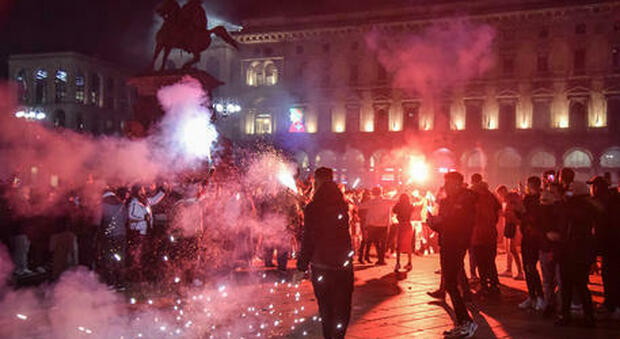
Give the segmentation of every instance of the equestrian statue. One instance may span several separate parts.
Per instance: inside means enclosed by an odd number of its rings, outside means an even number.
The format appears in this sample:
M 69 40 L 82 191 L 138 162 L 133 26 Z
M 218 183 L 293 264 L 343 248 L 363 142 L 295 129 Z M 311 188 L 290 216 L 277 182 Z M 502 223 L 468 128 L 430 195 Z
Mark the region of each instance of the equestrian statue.
M 238 49 L 238 44 L 230 35 L 223 26 L 217 26 L 212 29 L 207 29 L 207 17 L 205 11 L 202 6 L 202 0 L 190 0 L 182 7 L 178 4 L 176 0 L 164 0 L 156 9 L 157 14 L 163 18 L 164 22 L 162 26 L 156 34 L 156 44 L 155 51 L 150 68 L 155 69 L 156 60 L 162 51 L 164 52 L 160 70 L 165 70 L 168 57 L 172 49 L 180 49 L 192 54 L 194 57 L 183 65 L 184 70 L 199 62 L 201 53 L 209 47 L 212 41 L 211 35 L 213 34 L 220 38 L 230 45 Z

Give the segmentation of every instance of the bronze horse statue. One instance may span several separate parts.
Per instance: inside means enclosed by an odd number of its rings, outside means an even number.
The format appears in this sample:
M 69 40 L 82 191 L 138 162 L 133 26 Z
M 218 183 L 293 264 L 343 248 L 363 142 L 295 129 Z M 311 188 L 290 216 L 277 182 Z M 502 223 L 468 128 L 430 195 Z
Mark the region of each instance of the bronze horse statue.
M 170 53 L 172 49 L 180 49 L 192 54 L 194 57 L 183 65 L 184 69 L 188 68 L 200 61 L 200 54 L 209 47 L 212 41 L 211 35 L 213 34 L 220 38 L 230 45 L 238 49 L 238 44 L 230 35 L 223 26 L 217 26 L 212 29 L 207 29 L 207 22 L 206 15 L 200 3 L 200 0 L 191 0 L 182 9 L 175 0 L 166 0 L 159 5 L 156 11 L 164 20 L 163 24 L 156 35 L 156 46 L 150 69 L 155 69 L 156 60 L 162 51 L 164 52 L 160 70 L 164 70 Z

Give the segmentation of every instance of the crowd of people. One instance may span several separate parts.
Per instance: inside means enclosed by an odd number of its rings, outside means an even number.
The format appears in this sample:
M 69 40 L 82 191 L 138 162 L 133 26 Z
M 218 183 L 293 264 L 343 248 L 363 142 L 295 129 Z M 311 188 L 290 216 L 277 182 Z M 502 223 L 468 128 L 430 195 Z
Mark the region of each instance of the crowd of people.
M 512 189 L 500 185 L 493 192 L 480 174 L 473 174 L 469 185 L 458 172 L 446 173 L 444 186 L 435 194 L 423 194 L 411 187 L 386 192 L 379 186 L 369 189 L 349 189 L 332 181 L 332 171 L 324 167 L 304 180 L 298 177 L 296 189 L 261 187 L 227 189 L 210 179 L 186 180 L 170 183 L 104 186 L 103 192 L 93 192 L 95 184 L 59 194 L 60 190 L 50 190 L 44 194 L 15 181 L 2 186 L 2 240 L 10 250 L 15 267 L 14 276 L 17 280 L 39 275 L 53 281 L 73 265 L 83 265 L 97 271 L 104 282 L 120 290 L 129 283 L 168 281 L 201 284 L 216 260 L 226 261 L 228 268 L 252 265 L 260 261 L 266 266 L 286 271 L 289 260 L 296 258 L 298 270 L 306 271 L 310 266 L 326 337 L 344 337 L 350 314 L 354 259 L 360 264 L 387 265 L 386 258 L 395 257 L 394 272 L 413 270 L 412 256 L 440 252 L 441 280 L 439 289 L 427 293 L 434 298 L 443 299 L 450 294 L 458 325 L 444 334 L 448 337 L 470 337 L 477 329 L 465 306 L 474 295 L 494 301 L 501 293 L 499 276 L 526 281 L 528 296 L 518 307 L 540 311 L 543 317 L 556 316 L 556 324 L 569 325 L 574 308 L 583 309 L 584 326 L 595 326 L 595 313 L 588 288 L 589 276 L 599 265 L 604 287 L 604 309 L 613 317 L 620 318 L 620 247 L 620 195 L 607 178 L 597 176 L 586 182 L 575 181 L 575 172 L 568 168 L 528 178 L 526 186 Z M 338 295 L 326 281 L 350 281 L 350 289 Z M 498 249 L 506 252 L 506 271 L 498 273 L 496 263 Z M 469 279 L 463 262 L 467 253 L 469 260 Z M 406 264 L 401 267 L 401 254 L 408 256 Z M 479 285 L 478 290 L 472 293 L 472 285 Z

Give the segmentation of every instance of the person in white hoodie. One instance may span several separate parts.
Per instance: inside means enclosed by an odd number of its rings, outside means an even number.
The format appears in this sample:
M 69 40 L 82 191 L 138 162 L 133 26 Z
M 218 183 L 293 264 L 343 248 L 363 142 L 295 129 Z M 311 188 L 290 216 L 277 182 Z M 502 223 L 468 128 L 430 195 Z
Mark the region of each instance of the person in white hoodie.
M 139 281 L 142 279 L 141 270 L 142 258 L 148 254 L 146 248 L 147 237 L 152 230 L 152 215 L 151 206 L 157 204 L 164 198 L 165 194 L 163 188 L 158 188 L 156 194 L 151 197 L 147 196 L 144 186 L 140 185 L 134 185 L 131 189 L 131 196 L 128 206 L 128 232 L 127 236 L 128 240 L 128 266 L 129 270 L 128 274 L 132 280 Z

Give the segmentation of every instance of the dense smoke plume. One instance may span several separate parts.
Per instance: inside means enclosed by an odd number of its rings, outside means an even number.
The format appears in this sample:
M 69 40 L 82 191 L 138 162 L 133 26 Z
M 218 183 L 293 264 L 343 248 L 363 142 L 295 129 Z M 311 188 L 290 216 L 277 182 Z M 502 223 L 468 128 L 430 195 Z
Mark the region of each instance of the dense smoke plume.
M 395 34 L 382 33 L 375 30 L 366 35 L 366 42 L 369 49 L 376 53 L 379 61 L 388 72 L 393 74 L 393 83 L 395 87 L 418 93 L 425 99 L 431 99 L 437 96 L 440 92 L 453 86 L 457 83 L 466 81 L 481 75 L 493 66 L 492 45 L 495 35 L 494 29 L 487 25 L 477 25 L 456 21 L 432 25 L 419 33 Z

